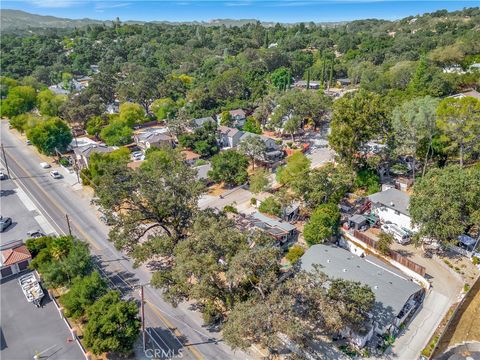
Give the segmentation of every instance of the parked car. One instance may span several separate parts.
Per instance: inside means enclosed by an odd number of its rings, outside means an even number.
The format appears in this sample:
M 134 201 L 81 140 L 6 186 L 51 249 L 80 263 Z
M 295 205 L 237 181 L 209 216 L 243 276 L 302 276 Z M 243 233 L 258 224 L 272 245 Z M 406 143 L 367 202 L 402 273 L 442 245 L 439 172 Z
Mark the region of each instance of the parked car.
M 41 164 L 40 162 L 40 166 L 44 169 L 50 168 L 52 166 L 46 162 L 42 162 Z
M 143 152 L 139 151 L 135 152 L 133 152 L 132 155 L 132 159 L 135 160 L 144 160 L 145 156 L 144 156 Z
M 2 232 L 9 227 L 12 223 L 12 219 L 10 217 L 6 217 L 0 216 L 0 232 Z
M 0 180 L 4 180 L 7 179 L 7 175 L 2 171 L 0 171 Z
M 27 139 L 26 141 L 26 145 L 31 145 L 31 141 Z
M 50 173 L 51 177 L 55 179 L 59 179 L 63 177 L 62 176 L 58 171 L 54 170 L 50 171 Z
M 27 238 L 39 238 L 44 236 L 46 235 L 39 230 L 34 230 L 32 231 L 28 231 L 27 234 Z
M 396 241 L 400 244 L 406 244 L 410 242 L 410 238 L 409 233 L 403 230 L 399 227 L 394 224 L 388 223 L 381 225 L 381 230 L 386 233 L 392 235 Z

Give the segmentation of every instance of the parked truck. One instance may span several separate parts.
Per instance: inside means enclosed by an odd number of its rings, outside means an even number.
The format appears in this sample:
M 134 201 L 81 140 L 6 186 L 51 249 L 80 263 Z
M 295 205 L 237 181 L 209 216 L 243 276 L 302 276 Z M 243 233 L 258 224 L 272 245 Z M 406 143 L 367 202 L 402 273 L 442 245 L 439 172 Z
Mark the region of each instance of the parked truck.
M 34 273 L 33 272 L 22 276 L 18 279 L 18 281 L 28 302 L 32 302 L 34 304 L 38 307 L 40 307 L 41 301 L 44 296 L 44 293 Z

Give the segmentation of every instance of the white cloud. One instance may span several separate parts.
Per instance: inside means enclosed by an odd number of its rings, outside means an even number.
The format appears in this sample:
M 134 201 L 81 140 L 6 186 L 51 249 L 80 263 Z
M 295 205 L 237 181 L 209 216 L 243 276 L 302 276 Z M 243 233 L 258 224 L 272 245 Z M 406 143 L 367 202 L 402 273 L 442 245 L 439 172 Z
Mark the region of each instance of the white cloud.
M 95 4 L 95 9 L 98 10 L 114 8 L 120 8 L 127 7 L 131 5 L 131 3 L 127 3 L 105 2 L 100 2 Z
M 78 5 L 82 3 L 82 1 L 76 0 L 30 0 L 29 2 L 33 5 L 38 7 L 49 8 L 67 8 L 72 7 Z

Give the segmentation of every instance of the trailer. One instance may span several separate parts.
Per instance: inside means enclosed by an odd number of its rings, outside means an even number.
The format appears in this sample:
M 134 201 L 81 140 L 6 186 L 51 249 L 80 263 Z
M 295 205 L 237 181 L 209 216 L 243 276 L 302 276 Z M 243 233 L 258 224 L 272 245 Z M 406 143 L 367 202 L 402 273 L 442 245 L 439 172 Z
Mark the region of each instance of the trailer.
M 44 293 L 34 273 L 33 272 L 22 276 L 18 279 L 18 281 L 28 302 L 32 302 L 34 304 L 39 308 L 42 298 L 44 297 Z

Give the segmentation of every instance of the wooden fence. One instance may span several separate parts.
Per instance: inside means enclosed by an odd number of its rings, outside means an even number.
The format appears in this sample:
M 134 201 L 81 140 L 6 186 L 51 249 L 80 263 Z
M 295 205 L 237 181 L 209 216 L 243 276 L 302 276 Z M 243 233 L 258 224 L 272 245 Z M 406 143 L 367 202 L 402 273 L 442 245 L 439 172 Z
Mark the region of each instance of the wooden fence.
M 426 268 L 414 262 L 402 255 L 392 250 L 390 250 L 389 256 L 395 261 L 424 277 L 426 273 Z M 358 231 L 354 229 L 353 236 L 366 244 L 376 250 L 378 250 L 378 247 L 376 241 L 368 236 L 364 233 Z

